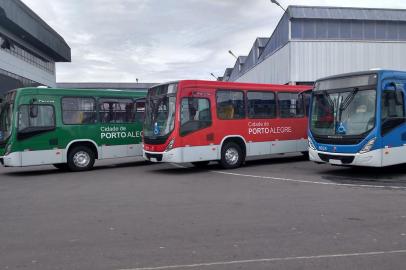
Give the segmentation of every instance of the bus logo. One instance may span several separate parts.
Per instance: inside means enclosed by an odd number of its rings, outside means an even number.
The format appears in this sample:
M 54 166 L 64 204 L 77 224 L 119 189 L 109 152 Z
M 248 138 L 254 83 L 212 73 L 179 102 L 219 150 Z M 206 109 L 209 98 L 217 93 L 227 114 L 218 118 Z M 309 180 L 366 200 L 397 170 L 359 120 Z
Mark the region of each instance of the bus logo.
M 154 135 L 158 135 L 160 131 L 159 128 L 158 124 L 159 123 L 155 122 L 154 127 Z

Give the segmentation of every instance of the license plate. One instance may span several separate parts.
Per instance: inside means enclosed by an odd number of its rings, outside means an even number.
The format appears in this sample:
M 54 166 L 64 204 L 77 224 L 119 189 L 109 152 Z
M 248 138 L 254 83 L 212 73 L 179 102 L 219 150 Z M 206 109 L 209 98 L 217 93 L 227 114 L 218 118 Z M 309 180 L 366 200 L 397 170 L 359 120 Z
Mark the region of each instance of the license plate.
M 341 160 L 331 159 L 329 161 L 330 164 L 335 165 L 342 165 L 342 161 Z
M 157 162 L 157 159 L 155 158 L 150 158 L 150 161 L 153 162 Z

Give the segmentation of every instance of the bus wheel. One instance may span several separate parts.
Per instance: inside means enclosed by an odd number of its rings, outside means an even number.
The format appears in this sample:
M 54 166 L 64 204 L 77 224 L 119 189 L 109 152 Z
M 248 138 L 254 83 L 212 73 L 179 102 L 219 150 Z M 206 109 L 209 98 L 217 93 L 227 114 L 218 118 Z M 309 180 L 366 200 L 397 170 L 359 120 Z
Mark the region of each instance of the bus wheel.
M 60 163 L 56 164 L 53 164 L 54 167 L 60 170 L 64 171 L 68 170 L 68 164 L 64 163 Z
M 84 171 L 92 169 L 95 162 L 95 154 L 92 150 L 85 146 L 77 146 L 70 150 L 68 156 L 68 166 L 71 171 Z
M 223 168 L 227 169 L 231 169 L 238 168 L 243 163 L 244 159 L 242 151 L 240 146 L 234 142 L 230 142 L 225 144 L 222 148 L 221 157 L 220 163 Z
M 192 162 L 192 165 L 196 167 L 197 168 L 204 168 L 211 162 L 209 161 L 202 161 L 198 162 Z

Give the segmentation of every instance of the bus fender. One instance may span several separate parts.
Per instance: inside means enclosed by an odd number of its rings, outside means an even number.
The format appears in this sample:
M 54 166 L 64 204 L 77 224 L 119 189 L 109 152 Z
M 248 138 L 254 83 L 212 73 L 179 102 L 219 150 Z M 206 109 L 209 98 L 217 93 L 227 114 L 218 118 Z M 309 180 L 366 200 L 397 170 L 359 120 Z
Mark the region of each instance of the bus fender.
M 227 139 L 238 138 L 242 140 L 244 144 L 244 148 L 246 149 L 243 149 L 245 153 L 246 156 L 248 151 L 247 147 L 247 143 L 245 139 L 245 138 L 240 135 L 227 135 L 229 136 L 225 136 L 222 140 L 220 144 L 220 156 L 221 154 L 221 150 L 224 144 L 224 143 Z
M 80 139 L 78 140 L 74 140 L 70 142 L 69 143 L 66 147 L 65 150 L 63 162 L 67 162 L 67 156 L 70 148 L 73 144 L 78 143 L 84 142 L 93 144 L 97 151 L 96 156 L 97 157 L 101 156 L 99 154 L 100 150 L 95 141 L 88 139 L 84 139 L 80 140 Z

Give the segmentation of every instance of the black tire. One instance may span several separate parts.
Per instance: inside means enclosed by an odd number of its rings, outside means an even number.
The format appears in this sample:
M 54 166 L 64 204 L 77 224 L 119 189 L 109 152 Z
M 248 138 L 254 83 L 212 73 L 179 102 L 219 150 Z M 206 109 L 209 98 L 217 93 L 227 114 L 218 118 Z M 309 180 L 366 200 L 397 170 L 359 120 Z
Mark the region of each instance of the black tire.
M 240 167 L 243 162 L 244 162 L 245 158 L 245 157 L 241 148 L 239 145 L 233 142 L 228 142 L 222 147 L 220 164 L 223 168 L 228 169 L 232 169 Z M 231 151 L 231 154 L 234 154 L 234 157 L 230 159 L 230 157 L 226 157 L 227 151 Z
M 309 159 L 309 152 L 301 152 L 301 154 L 302 154 L 304 158 Z
M 207 165 L 211 162 L 209 161 L 200 161 L 198 162 L 192 162 L 192 165 L 197 168 L 203 168 L 207 167 Z
M 62 171 L 66 171 L 70 168 L 68 168 L 68 164 L 64 163 L 59 163 L 57 164 L 53 164 L 54 167 Z
M 74 172 L 91 170 L 92 169 L 95 162 L 95 154 L 89 147 L 83 146 L 77 146 L 70 150 L 68 154 L 68 166 L 69 170 Z

